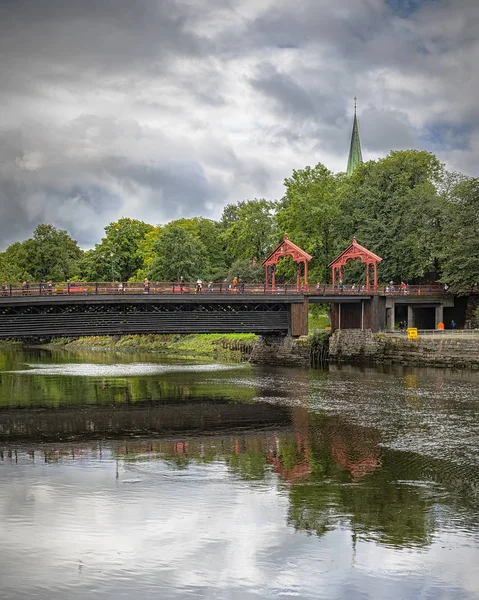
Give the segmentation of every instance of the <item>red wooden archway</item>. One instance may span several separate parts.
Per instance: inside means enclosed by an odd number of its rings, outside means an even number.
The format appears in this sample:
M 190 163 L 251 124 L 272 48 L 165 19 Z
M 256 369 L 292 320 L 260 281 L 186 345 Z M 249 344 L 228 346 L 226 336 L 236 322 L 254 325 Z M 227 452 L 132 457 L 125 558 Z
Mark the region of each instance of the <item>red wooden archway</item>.
M 271 290 L 275 291 L 275 267 L 281 258 L 290 255 L 297 265 L 297 291 L 301 291 L 301 263 L 304 263 L 304 290 L 308 292 L 308 261 L 312 259 L 312 256 L 307 253 L 290 241 L 286 233 L 283 240 L 279 246 L 266 258 L 262 264 L 265 268 L 266 272 L 266 289 L 268 289 L 269 283 L 269 268 L 271 267 L 272 273 Z
M 370 267 L 373 266 L 374 270 L 373 280 L 374 282 L 374 290 L 377 289 L 377 264 L 382 261 L 382 258 L 357 243 L 356 238 L 354 237 L 351 245 L 345 250 L 333 261 L 328 265 L 332 270 L 332 281 L 333 287 L 336 283 L 336 270 L 339 270 L 339 281 L 342 285 L 343 276 L 342 269 L 349 260 L 353 260 L 359 258 L 362 262 L 366 264 L 366 288 L 370 290 Z

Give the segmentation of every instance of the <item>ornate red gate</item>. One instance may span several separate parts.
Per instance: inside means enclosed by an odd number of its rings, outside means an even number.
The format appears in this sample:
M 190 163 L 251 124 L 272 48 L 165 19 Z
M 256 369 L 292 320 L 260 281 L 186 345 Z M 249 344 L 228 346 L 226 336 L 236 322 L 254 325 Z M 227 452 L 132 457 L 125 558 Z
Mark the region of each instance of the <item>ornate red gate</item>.
M 339 270 L 339 283 L 342 284 L 343 278 L 343 268 L 349 260 L 359 259 L 366 264 L 366 287 L 368 291 L 370 288 L 370 268 L 372 264 L 374 270 L 373 279 L 375 291 L 377 288 L 377 264 L 382 261 L 382 258 L 373 253 L 363 246 L 357 243 L 356 238 L 354 237 L 350 246 L 346 249 L 333 261 L 328 265 L 332 270 L 332 281 L 333 287 L 336 283 L 336 270 Z
M 291 256 L 296 263 L 297 281 L 297 292 L 301 291 L 301 263 L 304 263 L 304 291 L 308 291 L 308 261 L 312 259 L 312 256 L 307 253 L 290 241 L 286 233 L 282 242 L 265 260 L 261 265 L 265 267 L 266 273 L 266 290 L 269 286 L 269 269 L 271 266 L 271 290 L 274 291 L 276 286 L 275 277 L 276 265 L 282 257 Z

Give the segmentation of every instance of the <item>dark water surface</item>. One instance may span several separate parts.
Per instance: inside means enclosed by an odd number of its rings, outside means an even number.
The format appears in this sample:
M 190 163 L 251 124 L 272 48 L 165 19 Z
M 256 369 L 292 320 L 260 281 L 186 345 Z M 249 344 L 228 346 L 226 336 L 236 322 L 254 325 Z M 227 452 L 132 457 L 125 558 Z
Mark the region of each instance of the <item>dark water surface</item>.
M 333 367 L 326 371 L 288 370 L 201 361 L 169 360 L 154 355 L 75 353 L 12 349 L 0 351 L 0 599 L 178 599 L 182 598 L 229 599 L 269 598 L 332 599 L 479 599 L 479 374 L 469 372 Z

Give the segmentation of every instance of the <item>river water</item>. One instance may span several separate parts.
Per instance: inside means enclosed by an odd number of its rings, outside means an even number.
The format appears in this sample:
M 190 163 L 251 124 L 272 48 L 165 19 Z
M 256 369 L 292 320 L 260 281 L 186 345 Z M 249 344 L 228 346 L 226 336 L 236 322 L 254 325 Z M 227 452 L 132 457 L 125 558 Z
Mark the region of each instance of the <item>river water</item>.
M 207 361 L 168 360 L 156 355 L 51 352 L 16 348 L 0 351 L 0 596 L 2 600 L 31 599 L 244 599 L 296 598 L 305 599 L 479 599 L 479 373 L 421 369 L 332 367 L 327 370 L 265 368 Z

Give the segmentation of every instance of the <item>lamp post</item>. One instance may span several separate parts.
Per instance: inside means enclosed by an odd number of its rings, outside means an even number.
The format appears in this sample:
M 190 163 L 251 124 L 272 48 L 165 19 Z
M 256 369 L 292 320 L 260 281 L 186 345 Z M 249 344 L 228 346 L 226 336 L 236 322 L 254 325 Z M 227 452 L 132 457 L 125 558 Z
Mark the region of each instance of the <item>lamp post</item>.
M 111 271 L 112 283 L 114 280 L 114 266 L 113 259 L 114 255 L 113 251 L 110 252 L 111 262 Z

